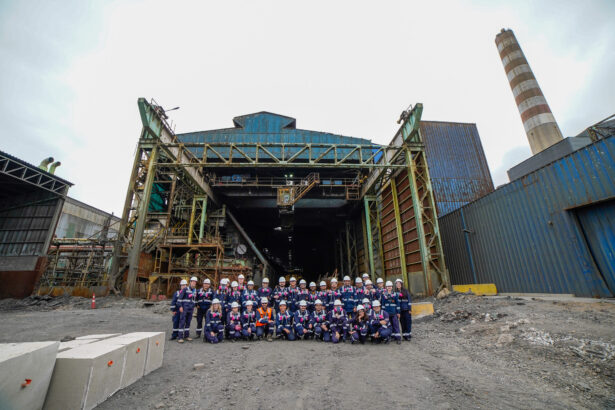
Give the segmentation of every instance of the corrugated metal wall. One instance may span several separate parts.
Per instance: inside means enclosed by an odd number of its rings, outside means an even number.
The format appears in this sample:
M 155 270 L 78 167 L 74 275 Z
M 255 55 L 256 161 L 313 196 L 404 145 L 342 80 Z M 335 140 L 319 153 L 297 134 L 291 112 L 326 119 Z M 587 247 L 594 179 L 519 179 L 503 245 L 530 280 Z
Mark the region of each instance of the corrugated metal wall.
M 425 151 L 438 213 L 438 215 L 444 215 L 460 207 L 493 191 L 494 187 L 476 124 L 432 121 L 421 121 L 420 130 L 425 146 Z
M 545 293 L 572 293 L 578 296 L 613 296 L 615 289 L 609 288 L 593 257 L 577 216 L 577 211 L 588 205 L 615 198 L 615 137 L 609 137 L 586 147 L 543 168 L 500 188 L 494 192 L 439 219 L 446 260 L 453 284 L 495 282 L 500 292 Z

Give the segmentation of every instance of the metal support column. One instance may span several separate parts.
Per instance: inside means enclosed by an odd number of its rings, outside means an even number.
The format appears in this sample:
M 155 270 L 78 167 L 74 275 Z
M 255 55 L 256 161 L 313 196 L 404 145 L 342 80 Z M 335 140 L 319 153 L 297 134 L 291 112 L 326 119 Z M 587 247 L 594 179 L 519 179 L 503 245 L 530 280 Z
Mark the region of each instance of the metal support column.
M 132 247 L 129 254 L 128 261 L 129 268 L 126 286 L 126 295 L 130 297 L 133 293 L 137 275 L 142 242 L 146 219 L 147 212 L 148 212 L 153 183 L 155 177 L 156 163 L 158 159 L 158 145 L 154 145 L 150 154 L 146 180 L 143 189 L 143 195 L 139 205 Z
M 407 289 L 411 290 L 409 286 L 409 280 L 407 271 L 405 250 L 403 234 L 403 228 L 401 222 L 399 203 L 397 193 L 396 183 L 394 177 L 391 180 L 391 190 L 392 198 L 394 206 L 394 213 L 396 226 L 396 230 L 398 238 L 398 246 L 400 262 L 400 266 L 402 274 L 402 278 Z
M 370 216 L 369 205 L 369 201 L 366 195 L 364 198 L 364 208 L 365 216 L 364 223 L 365 229 L 367 236 L 366 247 L 367 255 L 369 264 L 370 276 L 375 283 L 375 277 L 374 254 L 373 249 L 372 230 Z
M 202 243 L 203 241 L 205 224 L 207 216 L 207 197 L 203 197 L 202 202 L 202 206 L 200 222 L 199 235 L 199 243 Z

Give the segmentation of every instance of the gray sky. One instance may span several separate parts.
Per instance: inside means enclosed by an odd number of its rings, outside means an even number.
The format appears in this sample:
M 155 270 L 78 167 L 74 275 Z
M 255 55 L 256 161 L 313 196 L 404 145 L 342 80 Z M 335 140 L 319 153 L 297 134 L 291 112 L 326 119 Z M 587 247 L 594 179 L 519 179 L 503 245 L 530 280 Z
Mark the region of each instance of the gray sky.
M 476 122 L 496 186 L 508 181 L 504 171 L 531 155 L 525 133 L 493 39 L 502 27 L 513 29 L 565 136 L 572 136 L 615 111 L 615 1 L 422 1 L 201 1 L 191 2 L 147 1 L 5 1 L 0 2 L 0 117 L 4 130 L 0 139 L 0 149 L 35 164 L 50 154 L 63 163 L 57 174 L 75 183 L 69 195 L 110 212 L 121 213 L 134 152 L 141 127 L 136 102 L 138 97 L 154 98 L 165 107 L 182 106 L 171 114 L 179 132 L 229 127 L 233 116 L 264 110 L 295 117 L 299 128 L 326 131 L 388 143 L 396 130 L 399 113 L 410 103 L 423 102 L 425 120 Z

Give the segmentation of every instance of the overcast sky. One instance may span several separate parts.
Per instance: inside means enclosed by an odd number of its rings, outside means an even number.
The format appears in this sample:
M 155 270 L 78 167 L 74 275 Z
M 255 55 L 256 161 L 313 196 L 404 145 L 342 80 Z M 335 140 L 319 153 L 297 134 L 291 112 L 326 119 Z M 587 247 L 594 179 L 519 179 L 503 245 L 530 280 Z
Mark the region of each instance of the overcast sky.
M 325 131 L 388 143 L 397 129 L 396 118 L 409 103 L 423 102 L 425 120 L 476 122 L 496 186 L 508 182 L 505 171 L 530 155 L 529 145 L 494 42 L 495 35 L 504 27 L 513 29 L 565 136 L 572 136 L 615 111 L 615 1 L 408 1 L 179 1 L 4 1 L 0 1 L 0 117 L 3 129 L 0 149 L 37 165 L 48 154 L 63 162 L 56 174 L 75 183 L 69 195 L 110 212 L 121 213 L 136 144 L 141 126 L 136 103 L 138 97 L 154 98 L 165 107 L 182 107 L 171 114 L 179 132 L 231 127 L 233 116 L 265 110 L 297 118 L 297 128 Z

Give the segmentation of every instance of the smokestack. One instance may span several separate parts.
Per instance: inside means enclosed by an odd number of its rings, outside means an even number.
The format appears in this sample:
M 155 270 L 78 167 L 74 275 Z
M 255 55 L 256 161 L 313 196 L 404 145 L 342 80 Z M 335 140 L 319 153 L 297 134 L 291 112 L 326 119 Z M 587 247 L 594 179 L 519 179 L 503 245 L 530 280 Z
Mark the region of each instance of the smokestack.
M 561 132 L 542 92 L 512 30 L 502 29 L 500 33 L 496 35 L 495 41 L 507 76 L 516 101 L 532 152 L 534 155 L 563 139 Z

